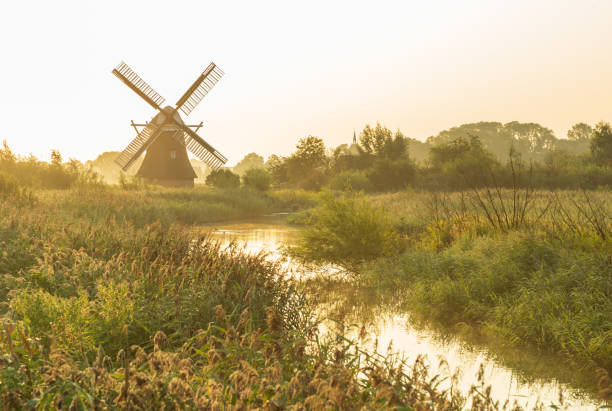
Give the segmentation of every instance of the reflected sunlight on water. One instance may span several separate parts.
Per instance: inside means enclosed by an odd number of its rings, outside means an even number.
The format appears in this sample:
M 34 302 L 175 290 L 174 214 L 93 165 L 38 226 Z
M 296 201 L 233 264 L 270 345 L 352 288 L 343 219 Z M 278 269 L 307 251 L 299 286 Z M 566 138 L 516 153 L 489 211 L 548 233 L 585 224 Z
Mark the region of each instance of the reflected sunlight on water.
M 448 338 L 430 328 L 413 326 L 408 314 L 398 314 L 382 308 L 369 306 L 366 298 L 356 297 L 353 290 L 340 291 L 325 288 L 329 300 L 321 302 L 319 312 L 322 316 L 333 318 L 340 305 L 350 303 L 352 307 L 341 307 L 342 311 L 353 311 L 353 316 L 349 315 L 349 323 L 356 325 L 348 331 L 348 335 L 357 339 L 362 326 L 366 327 L 368 338 L 364 342 L 365 347 L 375 348 L 385 354 L 389 345 L 411 364 L 420 355 L 425 355 L 433 375 L 439 372 L 445 375 L 459 371 L 461 377 L 459 387 L 464 393 L 477 384 L 476 376 L 482 364 L 486 383 L 492 385 L 492 396 L 502 404 L 508 399 L 511 404 L 516 400 L 521 406 L 530 407 L 539 401 L 546 405 L 559 403 L 559 391 L 562 390 L 565 404 L 571 404 L 569 409 L 591 410 L 596 408 L 594 399 L 584 392 L 561 383 L 550 376 L 551 371 L 543 372 L 548 378 L 527 377 L 523 373 L 501 364 L 493 354 L 482 348 L 474 347 L 453 337 Z M 222 223 L 209 226 L 212 237 L 226 244 L 233 242 L 242 243 L 246 252 L 257 253 L 265 251 L 271 259 L 283 258 L 280 249 L 282 245 L 297 238 L 299 228 L 286 226 L 280 216 L 268 216 L 246 222 Z M 512 354 L 519 357 L 515 363 L 528 363 L 530 369 L 541 370 L 553 368 L 552 363 L 559 367 L 558 359 L 545 358 L 536 353 L 518 349 Z M 301 279 L 312 278 L 312 273 L 284 258 L 283 266 Z M 331 327 L 331 322 L 324 323 L 323 327 Z M 449 366 L 441 364 L 443 358 Z

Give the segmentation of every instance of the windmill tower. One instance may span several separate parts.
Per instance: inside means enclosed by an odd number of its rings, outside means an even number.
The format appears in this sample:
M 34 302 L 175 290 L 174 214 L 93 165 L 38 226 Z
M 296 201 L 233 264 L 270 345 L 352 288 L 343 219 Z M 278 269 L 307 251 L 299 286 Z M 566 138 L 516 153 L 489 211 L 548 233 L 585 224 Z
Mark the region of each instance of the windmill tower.
M 125 171 L 146 151 L 146 155 L 136 175 L 151 183 L 168 186 L 180 186 L 193 187 L 196 175 L 189 161 L 187 149 L 212 169 L 217 169 L 228 160 L 195 132 L 203 125 L 186 125 L 178 113 L 179 109 L 186 117 L 190 113 L 219 80 L 224 73 L 212 62 L 178 101 L 175 107 L 169 106 L 161 108 L 165 100 L 143 80 L 125 63 L 121 62 L 112 72 L 117 77 L 158 112 L 147 124 L 132 124 L 136 131 L 137 135 L 117 158 L 115 162 Z M 137 127 L 144 127 L 140 131 Z

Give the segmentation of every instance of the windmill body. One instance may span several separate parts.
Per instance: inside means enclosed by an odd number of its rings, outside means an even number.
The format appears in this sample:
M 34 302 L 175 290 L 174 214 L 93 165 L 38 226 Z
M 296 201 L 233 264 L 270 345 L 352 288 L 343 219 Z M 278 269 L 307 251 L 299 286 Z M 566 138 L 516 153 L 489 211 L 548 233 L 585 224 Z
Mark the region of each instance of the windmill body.
M 136 175 L 150 183 L 167 186 L 189 187 L 193 187 L 194 181 L 197 176 L 193 169 L 189 160 L 185 143 L 177 140 L 174 136 L 177 133 L 182 136 L 182 130 L 173 124 L 175 122 L 166 122 L 168 117 L 173 116 L 175 120 L 181 124 L 184 124 L 178 113 L 172 107 L 168 106 L 162 109 L 167 118 L 163 118 L 162 113 L 158 113 L 151 121 L 158 124 L 164 128 L 157 139 L 151 144 L 147 150 L 142 163 Z
M 190 163 L 187 150 L 189 150 L 212 169 L 216 169 L 228 160 L 195 132 L 203 125 L 189 126 L 184 123 L 178 112 L 179 109 L 187 116 L 222 76 L 223 72 L 212 62 L 195 82 L 177 102 L 176 107 L 168 106 L 161 108 L 164 99 L 157 93 L 123 62 L 112 73 L 158 111 L 150 122 L 139 125 L 145 127 L 141 130 L 137 129 L 137 124 L 132 123 L 138 135 L 114 161 L 126 172 L 139 156 L 146 152 L 145 157 L 136 175 L 150 183 L 168 186 L 180 186 L 193 187 L 196 175 Z

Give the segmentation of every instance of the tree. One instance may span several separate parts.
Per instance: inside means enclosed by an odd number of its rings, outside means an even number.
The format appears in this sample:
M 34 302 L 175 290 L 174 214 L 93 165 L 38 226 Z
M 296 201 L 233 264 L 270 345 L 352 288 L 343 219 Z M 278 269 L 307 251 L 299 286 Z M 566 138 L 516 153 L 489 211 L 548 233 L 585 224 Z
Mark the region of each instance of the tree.
M 367 177 L 375 190 L 384 191 L 397 190 L 406 188 L 414 179 L 416 169 L 413 163 L 408 158 L 393 160 L 382 158 L 378 158 L 367 172 Z
M 309 136 L 306 138 L 300 139 L 297 147 L 297 151 L 291 156 L 299 161 L 302 165 L 309 167 L 319 167 L 325 164 L 327 159 L 325 146 L 323 141 L 320 137 Z
M 438 135 L 427 138 L 429 148 L 454 141 L 460 138 L 467 138 L 470 136 L 477 136 L 484 147 L 490 151 L 500 160 L 507 160 L 511 147 L 516 146 L 513 135 L 509 130 L 505 129 L 503 124 L 499 122 L 479 122 L 465 124 L 442 131 Z
M 469 140 L 464 138 L 459 138 L 450 142 L 439 144 L 430 148 L 430 162 L 434 170 L 441 175 L 447 183 L 455 188 L 459 187 L 467 182 L 473 186 L 478 186 L 486 183 L 486 177 L 490 172 L 499 167 L 499 163 L 493 154 L 485 148 L 478 137 L 472 136 Z
M 366 125 L 359 137 L 360 143 L 366 153 L 375 155 L 380 153 L 383 151 L 386 141 L 391 140 L 393 135 L 390 129 L 383 126 L 379 123 L 377 123 L 375 128 Z
M 55 150 L 52 150 L 51 153 L 51 164 L 55 166 L 61 166 L 62 162 L 62 157 L 59 151 Z
M 541 154 L 547 151 L 552 151 L 555 147 L 557 139 L 556 138 L 551 130 L 536 123 L 522 123 L 515 121 L 504 124 L 504 128 L 511 133 L 515 140 L 526 145 L 529 153 L 534 154 Z
M 288 181 L 287 163 L 286 158 L 277 156 L 273 154 L 268 159 L 265 164 L 265 168 L 270 172 L 273 184 L 280 185 L 287 183 Z
M 253 188 L 260 191 L 265 191 L 269 189 L 271 181 L 271 177 L 270 173 L 266 170 L 261 168 L 251 168 L 244 173 L 243 179 L 244 185 L 247 187 Z
M 585 123 L 578 123 L 573 125 L 571 129 L 567 133 L 567 139 L 575 141 L 582 141 L 589 140 L 593 133 L 593 128 L 589 125 Z
M 453 141 L 460 137 L 465 138 L 473 136 L 478 137 L 484 147 L 492 153 L 501 161 L 507 161 L 511 149 L 529 157 L 539 156 L 555 148 L 558 141 L 551 130 L 536 123 L 522 123 L 515 121 L 504 124 L 497 122 L 484 122 L 464 124 L 441 132 L 436 136 L 429 137 L 427 141 L 432 146 Z
M 384 157 L 392 159 L 398 159 L 406 155 L 408 146 L 408 139 L 398 130 L 394 135 L 391 130 L 377 123 L 375 128 L 366 125 L 359 138 L 364 151 L 369 154 L 379 157 Z
M 229 188 L 238 188 L 240 185 L 240 177 L 236 174 L 227 169 L 219 169 L 211 172 L 206 178 L 206 184 L 218 188 L 226 189 Z
M 253 152 L 248 154 L 239 162 L 234 166 L 232 171 L 238 175 L 243 176 L 247 170 L 255 168 L 265 168 L 263 157 Z
M 319 189 L 325 177 L 328 160 L 324 143 L 322 139 L 314 136 L 309 136 L 300 140 L 297 146 L 297 151 L 285 160 L 287 171 L 287 175 L 289 182 L 299 185 L 305 188 Z
M 603 166 L 612 167 L 612 126 L 606 122 L 600 121 L 595 127 L 592 135 L 591 144 L 591 153 L 596 163 Z

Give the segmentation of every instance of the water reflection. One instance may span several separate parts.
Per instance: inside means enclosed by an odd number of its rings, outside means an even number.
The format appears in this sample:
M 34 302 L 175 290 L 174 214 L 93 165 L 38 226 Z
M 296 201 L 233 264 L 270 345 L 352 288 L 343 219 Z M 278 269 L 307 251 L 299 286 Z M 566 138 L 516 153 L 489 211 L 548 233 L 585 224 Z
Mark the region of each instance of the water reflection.
M 556 359 L 522 349 L 509 349 L 505 352 L 498 350 L 494 355 L 476 341 L 467 342 L 441 330 L 435 330 L 399 310 L 399 302 L 377 296 L 366 290 L 361 290 L 353 286 L 310 271 L 304 273 L 304 268 L 285 259 L 283 264 L 295 275 L 307 282 L 308 288 L 317 301 L 320 316 L 355 325 L 348 328 L 348 334 L 356 339 L 365 331 L 366 337 L 365 345 L 384 353 L 390 345 L 410 363 L 420 355 L 425 355 L 431 368 L 432 374 L 458 371 L 461 376 L 459 387 L 466 393 L 475 382 L 480 366 L 484 366 L 484 378 L 487 384 L 492 384 L 492 396 L 501 403 L 518 401 L 522 406 L 531 407 L 538 401 L 546 405 L 559 403 L 559 392 L 563 392 L 566 404 L 571 404 L 570 409 L 589 410 L 596 408 L 594 398 L 588 393 L 561 383 L 559 379 L 566 381 L 578 381 L 570 370 Z M 255 253 L 266 251 L 271 259 L 279 259 L 282 245 L 295 239 L 299 229 L 285 225 L 278 215 L 245 222 L 225 223 L 210 226 L 214 238 L 226 243 L 235 241 L 243 243 L 246 251 Z

